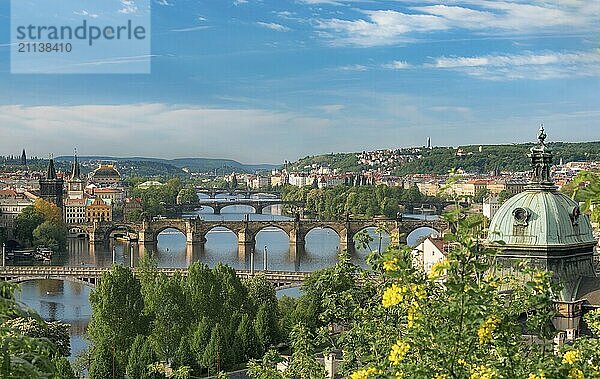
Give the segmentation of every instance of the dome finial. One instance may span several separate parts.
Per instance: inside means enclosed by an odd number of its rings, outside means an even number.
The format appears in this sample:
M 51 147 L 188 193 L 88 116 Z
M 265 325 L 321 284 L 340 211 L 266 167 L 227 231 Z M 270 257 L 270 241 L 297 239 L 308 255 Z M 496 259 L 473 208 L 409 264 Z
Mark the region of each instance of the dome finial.
M 542 123 L 540 128 L 539 131 L 538 137 L 539 143 L 541 146 L 545 146 L 545 140 L 547 137 L 546 132 L 545 134 L 544 124 Z

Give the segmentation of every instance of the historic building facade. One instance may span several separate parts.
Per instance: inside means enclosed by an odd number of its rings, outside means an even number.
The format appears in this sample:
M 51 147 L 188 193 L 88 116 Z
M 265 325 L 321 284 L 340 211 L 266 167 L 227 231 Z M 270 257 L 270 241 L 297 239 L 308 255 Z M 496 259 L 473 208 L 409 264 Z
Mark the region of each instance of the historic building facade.
M 555 327 L 559 330 L 566 331 L 568 336 L 575 337 L 579 333 L 581 316 L 585 304 L 599 305 L 600 296 L 592 293 L 600 289 L 600 281 L 596 276 L 593 264 L 594 248 L 597 242 L 592 233 L 592 229 L 588 216 L 581 213 L 578 203 L 558 191 L 550 176 L 553 155 L 545 143 L 546 135 L 542 126 L 540 130 L 538 145 L 531 149 L 532 177 L 524 191 L 508 199 L 498 210 L 491 221 L 487 244 L 500 250 L 496 257 L 496 269 L 498 273 L 520 275 L 519 264 L 524 261 L 531 267 L 552 272 L 554 280 L 562 286 L 562 290 L 557 294 L 556 303 L 559 315 L 555 320 Z M 525 281 L 530 278 L 521 278 Z

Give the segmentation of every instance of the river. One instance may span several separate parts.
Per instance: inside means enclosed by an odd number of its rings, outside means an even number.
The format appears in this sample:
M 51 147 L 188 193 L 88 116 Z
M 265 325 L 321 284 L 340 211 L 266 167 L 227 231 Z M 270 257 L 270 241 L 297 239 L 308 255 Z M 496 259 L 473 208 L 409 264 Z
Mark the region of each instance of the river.
M 35 310 L 44 318 L 50 320 L 60 320 L 71 324 L 71 358 L 86 348 L 88 344 L 84 337 L 86 328 L 91 316 L 91 310 L 88 300 L 91 288 L 81 284 L 52 280 L 37 280 L 23 283 L 17 296 L 20 302 Z M 291 259 L 289 240 L 284 231 L 274 228 L 261 231 L 256 238 L 255 253 L 255 267 L 258 271 L 263 268 L 264 263 L 263 258 L 266 246 L 268 270 L 285 271 L 313 271 L 334 265 L 339 251 L 339 237 L 334 231 L 327 229 L 317 229 L 310 232 L 307 236 L 304 250 L 297 254 L 296 259 Z M 237 236 L 226 229 L 214 229 L 207 236 L 207 241 L 202 248 L 187 246 L 185 235 L 173 229 L 168 229 L 159 235 L 156 255 L 159 267 L 187 267 L 191 262 L 198 261 L 212 267 L 221 262 L 236 269 L 249 269 L 250 263 L 248 259 L 238 257 Z M 67 252 L 56 254 L 52 260 L 51 265 L 109 267 L 114 263 L 129 266 L 133 247 L 134 262 L 139 256 L 137 245 L 112 239 L 107 246 L 97 246 L 91 249 L 86 239 L 69 239 Z M 223 209 L 221 215 L 213 215 L 211 209 L 206 207 L 198 211 L 184 214 L 184 217 L 200 217 L 207 220 L 242 220 L 248 213 L 251 220 L 290 220 L 281 214 L 281 207 L 275 205 L 264 209 L 263 215 L 250 213 L 254 210 L 247 206 L 230 206 Z M 369 250 L 357 248 L 350 256 L 353 263 L 366 267 L 365 259 Z M 431 233 L 431 230 L 420 229 L 408 236 L 408 244 L 414 243 L 420 236 Z M 379 237 L 371 228 L 368 232 L 374 239 L 371 248 L 378 249 Z M 381 236 L 382 248 L 388 247 L 390 240 L 389 236 L 385 234 Z M 294 295 L 299 292 L 287 290 Z

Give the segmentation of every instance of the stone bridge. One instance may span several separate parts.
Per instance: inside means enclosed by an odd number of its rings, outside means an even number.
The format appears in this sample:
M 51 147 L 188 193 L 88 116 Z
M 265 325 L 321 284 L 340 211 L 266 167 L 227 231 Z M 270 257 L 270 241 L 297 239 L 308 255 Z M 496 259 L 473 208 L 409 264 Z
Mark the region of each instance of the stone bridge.
M 354 249 L 354 236 L 361 231 L 371 227 L 380 228 L 391 236 L 393 243 L 406 243 L 406 238 L 412 231 L 424 227 L 428 227 L 442 233 L 448 229 L 448 225 L 445 221 L 401 220 L 376 219 L 364 220 L 328 221 L 304 220 L 274 221 L 270 220 L 262 221 L 208 221 L 197 219 L 166 219 L 136 223 L 120 223 L 116 222 L 70 225 L 70 228 L 77 229 L 88 235 L 90 244 L 103 243 L 107 242 L 113 232 L 129 233 L 136 236 L 140 245 L 154 246 L 157 242 L 158 235 L 166 229 L 176 229 L 185 235 L 187 243 L 193 245 L 205 243 L 207 234 L 215 228 L 223 228 L 232 232 L 237 236 L 239 256 L 245 256 L 254 249 L 257 233 L 270 227 L 282 230 L 288 236 L 291 250 L 298 251 L 298 247 L 303 247 L 308 233 L 313 230 L 323 228 L 332 230 L 340 237 L 340 250 Z
M 440 215 L 449 207 L 458 204 L 452 201 L 447 201 L 430 200 L 426 201 L 420 202 L 400 201 L 399 204 L 404 207 L 404 213 L 415 214 L 420 211 L 429 212 Z M 466 202 L 459 202 L 458 206 L 463 208 L 467 208 L 471 205 Z
M 38 266 L 7 266 L 5 267 L 0 267 L 0 280 L 8 281 L 18 283 L 32 280 L 49 279 L 53 279 L 80 283 L 92 286 L 96 285 L 100 280 L 102 275 L 110 270 L 110 268 L 82 267 Z M 246 270 L 236 270 L 236 275 L 242 279 L 247 279 L 259 273 L 264 273 L 267 279 L 277 287 L 282 288 L 299 286 L 309 274 L 308 272 L 252 271 Z M 186 277 L 187 269 L 183 268 L 158 268 L 158 271 L 172 277 L 177 271 Z M 135 275 L 138 269 L 133 268 Z
M 226 207 L 240 205 L 252 207 L 256 214 L 262 214 L 264 209 L 265 208 L 274 205 L 292 205 L 300 207 L 304 205 L 302 202 L 290 201 L 286 201 L 278 199 L 266 199 L 254 200 L 249 199 L 245 200 L 225 201 L 202 201 L 192 204 L 181 204 L 169 206 L 167 208 L 172 208 L 178 212 L 185 211 L 191 211 L 203 207 L 208 207 L 212 208 L 214 214 L 220 214 L 222 209 Z
M 260 190 L 238 189 L 218 188 L 212 188 L 208 189 L 204 188 L 196 188 L 196 192 L 208 195 L 210 199 L 215 199 L 217 195 L 229 195 L 233 196 L 240 195 L 244 196 L 246 198 L 250 198 L 251 195 L 265 194 L 270 195 L 275 195 L 279 196 L 280 192 L 276 191 Z

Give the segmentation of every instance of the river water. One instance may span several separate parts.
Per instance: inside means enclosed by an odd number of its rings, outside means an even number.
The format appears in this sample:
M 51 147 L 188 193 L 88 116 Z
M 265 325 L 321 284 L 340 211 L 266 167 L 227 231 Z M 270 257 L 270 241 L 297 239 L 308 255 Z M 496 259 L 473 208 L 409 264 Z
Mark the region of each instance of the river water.
M 36 311 L 44 318 L 50 320 L 60 320 L 71 324 L 71 357 L 74 357 L 89 345 L 84 336 L 91 314 L 91 308 L 88 301 L 89 295 L 92 289 L 86 285 L 55 280 L 37 280 L 22 283 L 17 297 L 20 302 Z M 304 251 L 299 252 L 295 259 L 291 259 L 289 240 L 284 231 L 274 228 L 262 230 L 256 237 L 255 254 L 255 270 L 261 270 L 264 266 L 264 251 L 266 247 L 268 269 L 278 271 L 313 271 L 334 265 L 339 251 L 339 237 L 334 231 L 327 229 L 315 229 L 307 235 Z M 249 257 L 238 257 L 237 236 L 226 229 L 213 229 L 207 236 L 207 241 L 203 247 L 186 245 L 186 238 L 182 233 L 169 228 L 159 235 L 156 256 L 159 267 L 187 267 L 191 262 L 199 261 L 212 267 L 221 262 L 236 269 L 250 269 Z M 139 259 L 138 245 L 112 239 L 107 246 L 96 246 L 91 248 L 86 239 L 69 239 L 67 252 L 54 255 L 51 265 L 109 267 L 114 263 L 130 266 L 132 251 L 134 263 Z M 290 220 L 281 214 L 281 207 L 275 205 L 264 209 L 263 214 L 253 214 L 253 208 L 246 206 L 230 206 L 223 209 L 220 215 L 214 215 L 209 207 L 182 215 L 186 217 L 200 217 L 207 220 L 242 220 L 248 213 L 251 220 Z M 380 237 L 383 250 L 389 245 L 390 239 L 388 235 L 377 236 L 373 229 L 366 230 L 374 239 L 370 249 L 355 248 L 351 255 L 352 262 L 366 268 L 365 259 L 369 251 L 378 249 Z M 420 229 L 408 236 L 408 244 L 414 243 L 418 238 L 432 231 Z M 298 293 L 292 289 L 292 294 Z

